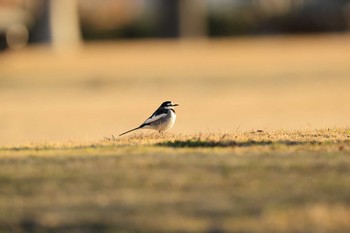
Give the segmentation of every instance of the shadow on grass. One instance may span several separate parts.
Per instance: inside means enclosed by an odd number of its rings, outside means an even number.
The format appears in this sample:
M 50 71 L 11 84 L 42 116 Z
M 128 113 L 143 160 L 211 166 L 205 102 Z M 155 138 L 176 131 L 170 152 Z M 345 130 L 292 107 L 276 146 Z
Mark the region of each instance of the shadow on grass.
M 17 225 L 6 226 L 0 224 L 0 232 L 14 232 L 13 229 L 14 229 L 18 230 L 15 232 L 37 233 L 51 233 L 49 232 L 62 233 L 70 232 L 79 233 L 89 233 L 102 232 L 100 233 L 109 232 L 114 232 L 114 230 L 118 230 L 119 229 L 115 226 L 102 223 L 86 223 L 79 225 L 61 225 L 54 227 L 43 226 L 33 221 L 23 220 L 25 221 L 21 222 Z
M 263 140 L 262 141 L 250 140 L 241 142 L 233 141 L 218 141 L 204 140 L 206 141 L 198 140 L 174 140 L 176 141 L 172 141 L 162 142 L 157 144 L 158 146 L 178 148 L 199 148 L 222 147 L 246 147 L 259 146 L 280 145 L 293 146 L 309 144 L 307 145 L 316 145 L 321 144 L 321 142 L 313 141 L 307 141 L 309 142 L 301 141 L 283 140 L 279 141 Z
M 135 226 L 125 223 L 104 223 L 100 222 L 94 223 L 86 223 L 86 222 L 79 224 L 75 224 L 69 225 L 63 224 L 53 227 L 43 226 L 34 222 L 29 222 L 25 221 L 27 222 L 22 222 L 17 225 L 4 225 L 0 224 L 0 232 L 15 232 L 38 233 L 65 233 L 69 232 L 76 233 L 96 233 L 125 232 L 125 233 L 130 232 L 150 233 L 155 231 L 149 229 L 145 229 L 142 227 L 137 225 Z M 204 231 L 204 233 L 224 233 L 227 232 L 220 229 L 213 228 L 209 228 Z M 171 230 L 168 232 L 179 232 Z

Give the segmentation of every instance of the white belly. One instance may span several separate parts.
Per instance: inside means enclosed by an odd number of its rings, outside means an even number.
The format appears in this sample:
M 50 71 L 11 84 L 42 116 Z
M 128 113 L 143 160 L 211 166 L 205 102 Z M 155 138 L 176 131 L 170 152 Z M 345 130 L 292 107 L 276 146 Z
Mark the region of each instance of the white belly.
M 172 128 L 174 125 L 176 119 L 176 115 L 173 111 L 169 111 L 169 117 L 167 117 L 167 119 L 159 125 L 157 130 L 162 131 L 166 131 Z

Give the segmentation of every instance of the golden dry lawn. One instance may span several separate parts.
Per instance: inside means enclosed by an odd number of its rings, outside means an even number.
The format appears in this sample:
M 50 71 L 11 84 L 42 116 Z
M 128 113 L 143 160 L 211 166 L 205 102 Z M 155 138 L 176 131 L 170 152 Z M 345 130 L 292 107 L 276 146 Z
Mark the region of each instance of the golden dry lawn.
M 283 232 L 297 233 L 350 232 L 350 65 L 350 34 L 290 37 L 267 37 L 206 40 L 187 40 L 111 42 L 86 44 L 74 51 L 53 51 L 46 47 L 33 47 L 18 51 L 7 51 L 0 54 L 0 233 L 49 232 L 196 232 L 219 233 L 238 232 L 242 233 Z M 175 128 L 163 135 L 144 130 L 122 137 L 116 135 L 142 123 L 165 99 L 180 103 Z
M 113 139 L 107 139 L 90 144 L 77 143 L 61 144 L 34 144 L 12 147 L 1 147 L 0 152 L 0 232 L 184 232 L 316 232 L 350 232 L 350 129 L 326 129 L 324 130 L 294 131 L 239 131 L 235 133 L 185 134 L 148 135 L 138 134 L 128 137 Z
M 183 133 L 233 132 L 237 130 L 309 129 L 350 127 L 350 93 L 347 89 L 350 85 L 350 35 L 344 34 L 294 37 L 268 37 L 182 41 L 175 40 L 163 41 L 153 41 L 110 42 L 95 44 L 85 44 L 80 49 L 69 52 L 55 52 L 46 47 L 34 47 L 19 51 L 0 53 L 0 145 L 13 145 L 34 142 L 96 141 L 110 135 L 116 135 L 128 129 L 140 125 L 165 99 L 180 103 L 177 122 L 172 132 Z

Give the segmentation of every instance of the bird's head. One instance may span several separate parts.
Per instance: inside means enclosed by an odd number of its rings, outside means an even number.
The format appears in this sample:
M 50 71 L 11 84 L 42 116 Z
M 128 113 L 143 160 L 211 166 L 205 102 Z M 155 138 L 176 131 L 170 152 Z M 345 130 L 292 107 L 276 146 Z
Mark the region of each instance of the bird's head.
M 175 104 L 171 101 L 166 101 L 162 103 L 161 107 L 167 108 L 168 109 L 172 109 L 176 106 L 178 106 L 178 104 Z

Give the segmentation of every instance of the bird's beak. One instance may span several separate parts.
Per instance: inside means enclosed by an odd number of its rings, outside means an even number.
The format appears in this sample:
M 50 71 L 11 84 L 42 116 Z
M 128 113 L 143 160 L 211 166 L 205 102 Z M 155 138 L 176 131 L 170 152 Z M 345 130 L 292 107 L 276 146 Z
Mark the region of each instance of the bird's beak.
M 179 104 L 174 104 L 171 106 L 176 107 L 174 106 L 179 106 Z

